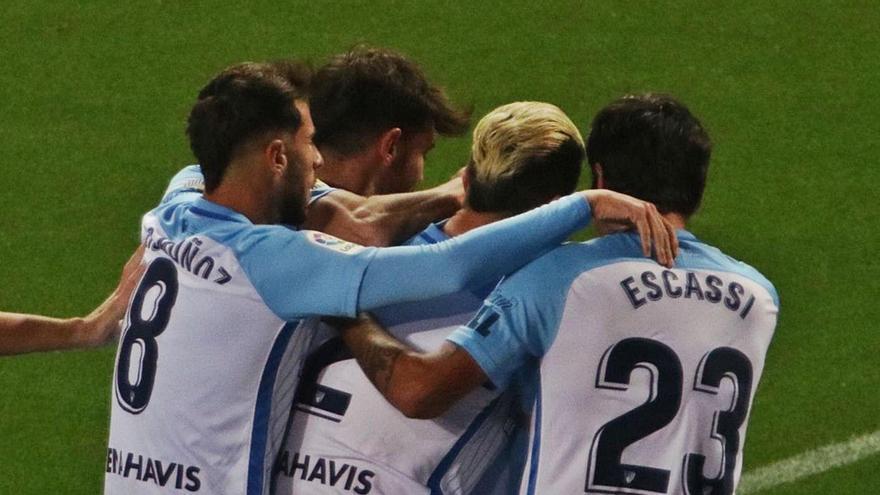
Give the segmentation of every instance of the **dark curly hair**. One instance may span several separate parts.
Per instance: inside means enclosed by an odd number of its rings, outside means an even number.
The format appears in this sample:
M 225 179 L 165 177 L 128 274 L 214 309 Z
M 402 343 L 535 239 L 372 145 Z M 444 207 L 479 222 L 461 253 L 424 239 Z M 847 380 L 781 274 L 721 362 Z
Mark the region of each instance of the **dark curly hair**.
M 453 107 L 442 89 L 430 83 L 420 67 L 402 55 L 388 49 L 360 46 L 334 57 L 316 72 L 313 80 L 310 105 L 316 129 L 315 141 L 318 146 L 325 147 L 343 155 L 349 155 L 359 151 L 374 137 L 390 128 L 397 127 L 409 131 L 434 130 L 444 136 L 462 135 L 468 129 L 470 112 Z

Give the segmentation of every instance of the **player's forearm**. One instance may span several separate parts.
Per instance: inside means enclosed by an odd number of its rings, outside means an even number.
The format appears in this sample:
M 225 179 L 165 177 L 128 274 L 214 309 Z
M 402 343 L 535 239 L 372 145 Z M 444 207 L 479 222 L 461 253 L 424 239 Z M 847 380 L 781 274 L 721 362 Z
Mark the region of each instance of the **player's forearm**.
M 381 394 L 386 395 L 390 384 L 394 367 L 399 357 L 409 350 L 407 346 L 388 333 L 366 314 L 362 314 L 357 319 L 325 318 L 326 321 L 336 327 L 340 332 L 344 341 L 348 347 L 366 375 Z
M 11 313 L 0 313 L 0 355 L 10 355 L 44 351 L 77 348 L 86 346 L 87 338 L 87 324 L 85 318 L 58 319 L 34 315 Z
M 0 312 L 0 355 L 7 355 L 56 350 L 76 349 L 100 346 L 113 341 L 118 335 L 128 300 L 143 270 L 140 264 L 144 247 L 140 246 L 127 261 L 118 286 L 101 304 L 85 317 L 62 319 L 33 315 Z
M 354 213 L 355 218 L 360 220 L 368 236 L 375 240 L 374 245 L 394 245 L 406 240 L 419 232 L 432 222 L 453 215 L 461 206 L 460 197 L 441 187 L 429 190 L 403 194 L 381 195 L 369 197 Z
M 451 344 L 442 346 L 439 350 L 429 353 L 423 353 L 406 345 L 388 332 L 366 313 L 353 320 L 335 319 L 334 323 L 342 334 L 343 339 L 367 377 L 388 402 L 409 418 L 428 419 L 439 416 L 445 412 L 460 398 L 486 380 L 485 375 L 466 352 Z

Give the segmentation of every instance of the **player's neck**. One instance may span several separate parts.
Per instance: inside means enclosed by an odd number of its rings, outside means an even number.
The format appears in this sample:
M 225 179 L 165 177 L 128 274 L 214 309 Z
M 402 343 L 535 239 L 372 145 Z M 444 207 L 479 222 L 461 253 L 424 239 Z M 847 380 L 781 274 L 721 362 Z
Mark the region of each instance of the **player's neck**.
M 265 182 L 269 179 L 254 173 L 242 173 L 246 169 L 230 165 L 220 185 L 210 192 L 204 193 L 204 198 L 214 203 L 240 213 L 246 217 L 254 224 L 269 224 L 278 222 L 277 208 L 273 208 L 272 195 L 266 193 L 271 189 L 271 185 Z
M 679 213 L 670 212 L 663 215 L 664 219 L 665 219 L 677 230 L 686 228 L 687 218 Z
M 463 234 L 469 231 L 492 223 L 507 218 L 509 215 L 498 213 L 477 212 L 465 207 L 461 209 L 446 222 L 443 229 L 447 236 L 454 237 Z
M 359 155 L 344 157 L 331 151 L 326 152 L 322 151 L 324 158 L 324 165 L 317 172 L 318 178 L 329 185 L 338 188 L 363 196 L 369 196 L 375 193 L 370 172 L 372 164 L 365 163 L 365 158 Z

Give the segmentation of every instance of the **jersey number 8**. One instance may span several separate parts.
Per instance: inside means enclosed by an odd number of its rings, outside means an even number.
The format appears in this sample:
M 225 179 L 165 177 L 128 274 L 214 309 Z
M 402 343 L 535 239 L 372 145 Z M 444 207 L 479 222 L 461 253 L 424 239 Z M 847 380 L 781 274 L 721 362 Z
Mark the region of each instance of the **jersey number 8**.
M 132 414 L 139 414 L 147 407 L 152 393 L 155 378 L 158 355 L 158 347 L 156 339 L 165 329 L 169 322 L 171 311 L 176 301 L 178 288 L 177 272 L 173 263 L 165 258 L 159 258 L 152 262 L 143 277 L 130 303 L 126 317 L 127 326 L 123 331 L 117 359 L 115 387 L 117 401 L 122 408 Z

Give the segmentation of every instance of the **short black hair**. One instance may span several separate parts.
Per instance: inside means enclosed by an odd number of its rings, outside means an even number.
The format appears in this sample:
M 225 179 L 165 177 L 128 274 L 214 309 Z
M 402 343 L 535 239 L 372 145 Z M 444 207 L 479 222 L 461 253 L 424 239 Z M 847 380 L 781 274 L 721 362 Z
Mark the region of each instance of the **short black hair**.
M 227 68 L 214 78 L 199 92 L 197 100 L 191 110 L 186 131 L 194 154 L 201 166 L 205 181 L 206 192 L 212 192 L 221 182 L 225 172 L 235 152 L 242 144 L 264 132 L 279 130 L 297 131 L 302 122 L 302 117 L 294 104 L 295 100 L 307 97 L 303 88 L 296 88 L 289 79 L 289 75 L 284 73 L 274 64 L 247 62 Z
M 687 217 L 695 213 L 701 202 L 706 180 L 712 146 L 709 136 L 699 121 L 684 104 L 667 94 L 648 93 L 637 95 L 627 95 L 606 106 L 595 116 L 587 142 L 586 152 L 590 165 L 600 164 L 606 188 L 654 203 L 662 213 L 676 212 Z
M 316 130 L 315 143 L 343 155 L 350 155 L 359 151 L 375 137 L 389 128 L 398 127 L 406 131 L 434 130 L 441 135 L 451 136 L 463 134 L 468 129 L 470 112 L 453 107 L 442 89 L 430 83 L 419 66 L 402 55 L 389 49 L 359 46 L 334 57 L 316 72 L 312 86 L 310 106 Z

